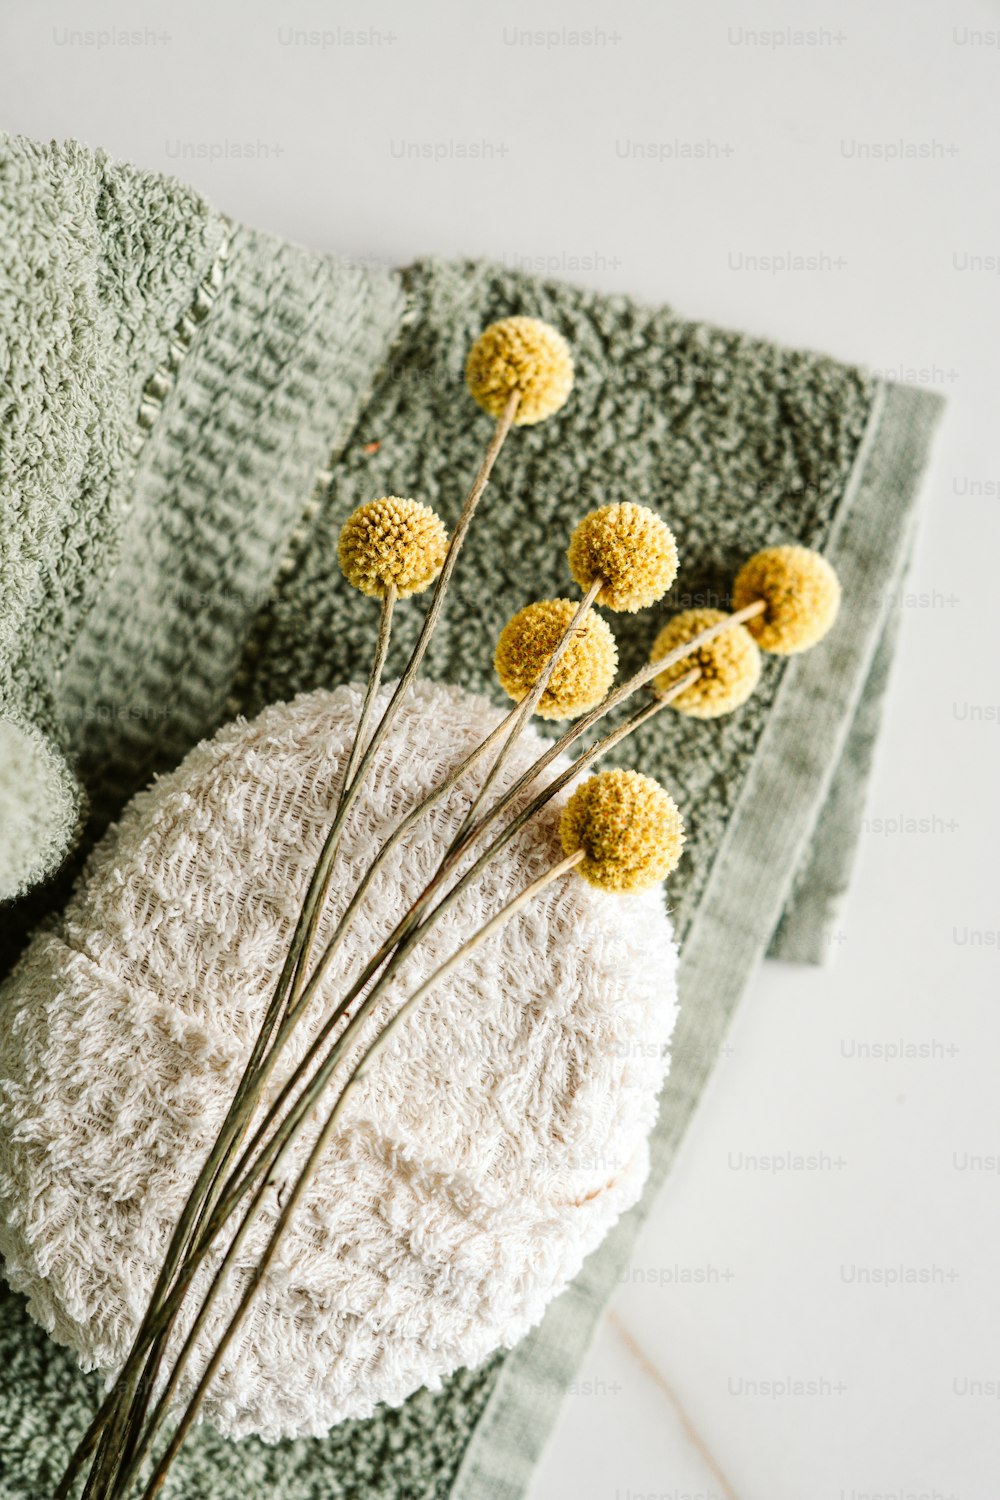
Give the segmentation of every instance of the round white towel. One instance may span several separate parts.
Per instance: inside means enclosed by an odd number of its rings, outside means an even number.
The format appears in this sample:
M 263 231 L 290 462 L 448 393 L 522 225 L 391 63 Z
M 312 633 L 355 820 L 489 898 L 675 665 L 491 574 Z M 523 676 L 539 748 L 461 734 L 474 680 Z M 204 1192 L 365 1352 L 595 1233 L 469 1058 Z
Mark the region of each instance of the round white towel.
M 675 1008 L 676 957 L 661 892 L 605 896 L 573 874 L 557 881 L 472 956 L 404 1023 L 352 1100 L 202 1409 L 225 1435 L 318 1436 L 343 1418 L 363 1416 L 521 1339 L 641 1189 Z M 91 1367 L 113 1375 L 125 1356 L 186 1195 L 221 1122 L 272 991 L 323 836 L 361 702 L 359 688 L 313 692 L 226 727 L 135 800 L 97 848 L 58 927 L 37 936 L 0 997 L 0 1245 L 12 1285 L 27 1294 L 32 1315 Z M 404 813 L 499 721 L 497 708 L 456 688 L 427 684 L 415 687 L 345 828 L 323 940 L 378 848 Z M 456 795 L 425 817 L 379 874 L 336 962 L 278 1066 L 283 1079 L 340 995 L 430 876 L 467 802 Z M 562 796 L 531 822 L 420 947 L 369 1024 L 366 1038 L 458 944 L 560 855 L 556 826 Z M 215 1343 L 271 1231 L 290 1173 L 274 1184 L 180 1387 L 183 1398 Z M 537 757 L 542 743 L 529 728 L 511 757 L 507 784 Z M 294 1155 L 297 1170 L 320 1127 L 317 1114 Z

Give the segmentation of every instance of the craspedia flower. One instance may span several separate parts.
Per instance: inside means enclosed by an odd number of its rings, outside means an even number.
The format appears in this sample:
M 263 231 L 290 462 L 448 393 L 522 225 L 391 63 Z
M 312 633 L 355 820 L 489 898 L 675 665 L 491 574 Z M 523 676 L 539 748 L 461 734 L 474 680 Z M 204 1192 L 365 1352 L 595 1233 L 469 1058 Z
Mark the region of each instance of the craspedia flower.
M 404 598 L 427 589 L 439 573 L 447 551 L 448 537 L 442 521 L 431 508 L 412 499 L 389 495 L 363 504 L 352 513 L 341 528 L 338 544 L 338 558 L 341 570 L 348 582 L 367 596 L 382 597 L 390 584 L 395 585 L 398 596 Z
M 489 325 L 475 342 L 468 356 L 465 373 L 468 389 L 479 405 L 496 419 L 501 416 L 512 391 L 517 390 L 521 396 L 513 422 L 519 426 L 533 425 L 551 416 L 565 404 L 573 384 L 573 363 L 567 342 L 554 327 L 538 319 L 525 316 L 512 316 Z
M 582 876 L 593 886 L 621 893 L 639 891 L 661 882 L 673 871 L 679 861 L 684 840 L 683 822 L 674 800 L 656 780 L 634 770 L 612 769 L 587 778 L 571 796 L 560 818 L 560 837 L 565 854 L 569 856 L 582 849 L 585 856 L 578 867 Z
M 612 633 L 605 620 L 593 610 L 587 610 L 557 665 L 535 711 L 540 717 L 548 719 L 573 718 L 596 706 L 605 696 L 617 670 L 617 647 Z M 518 702 L 533 688 L 572 620 L 579 605 L 568 599 L 551 599 L 530 604 L 513 616 L 500 634 L 493 663 L 502 688 L 511 698 Z
M 571 574 L 585 593 L 599 577 L 606 582 L 596 598 L 597 603 L 615 611 L 634 612 L 645 608 L 658 600 L 669 589 L 677 574 L 678 556 L 674 536 L 665 522 L 648 507 L 630 502 L 608 504 L 589 513 L 575 528 L 567 555 Z
M 744 626 L 737 622 L 653 678 L 653 686 L 663 692 L 695 667 L 701 672 L 699 678 L 672 700 L 672 707 L 697 718 L 713 718 L 727 713 L 742 705 L 751 695 L 760 677 L 761 661 L 757 645 Z M 703 631 L 728 618 L 721 610 L 703 608 L 685 611 L 672 617 L 656 636 L 650 658 L 654 663 Z
M 809 649 L 825 636 L 835 621 L 839 608 L 841 592 L 836 572 L 819 553 L 799 545 L 783 545 L 758 552 L 745 563 L 736 577 L 733 592 L 733 608 L 738 609 L 762 599 L 767 606 L 764 612 L 745 623 L 763 650 L 780 654 L 791 654 Z

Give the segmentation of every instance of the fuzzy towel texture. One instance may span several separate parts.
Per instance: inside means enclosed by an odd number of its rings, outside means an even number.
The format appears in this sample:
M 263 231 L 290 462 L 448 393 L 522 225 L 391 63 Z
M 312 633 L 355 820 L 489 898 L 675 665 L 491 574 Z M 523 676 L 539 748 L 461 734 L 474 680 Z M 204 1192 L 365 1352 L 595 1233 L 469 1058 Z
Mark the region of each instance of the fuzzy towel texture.
M 2 360 L 0 715 L 12 743 L 32 742 L 0 772 L 0 828 L 25 817 L 48 821 L 48 849 L 22 825 L 2 859 L 27 884 L 72 831 L 81 787 L 88 807 L 81 849 L 90 846 L 131 794 L 235 712 L 354 679 L 371 657 L 372 607 L 344 586 L 336 562 L 336 527 L 357 503 L 383 493 L 412 493 L 453 519 L 491 428 L 462 390 L 467 347 L 488 321 L 515 312 L 547 318 L 568 337 L 578 369 L 574 394 L 556 419 L 510 437 L 461 561 L 450 608 L 428 658 L 430 676 L 491 694 L 490 647 L 505 619 L 530 598 L 567 592 L 564 551 L 573 522 L 591 505 L 636 497 L 657 506 L 677 532 L 681 573 L 663 609 L 617 622 L 624 671 L 639 663 L 667 610 L 725 604 L 736 567 L 759 546 L 793 540 L 822 549 L 840 573 L 846 605 L 828 641 L 801 660 L 767 660 L 760 688 L 738 714 L 706 725 L 666 714 L 622 757 L 665 779 L 687 818 L 690 842 L 669 890 L 681 950 L 681 999 L 670 1081 L 652 1141 L 651 1191 L 667 1170 L 751 967 L 767 948 L 792 958 L 820 959 L 847 881 L 917 490 L 939 404 L 930 393 L 887 385 L 828 359 L 683 320 L 674 313 L 480 264 L 421 263 L 403 273 L 341 264 L 227 221 L 186 188 L 71 145 L 0 142 Z M 168 1493 L 188 1498 L 276 1493 L 297 1500 L 363 1492 L 373 1500 L 517 1500 L 566 1386 L 628 1253 L 642 1207 L 629 1213 L 517 1349 L 366 1421 L 341 1423 L 326 1440 L 230 1446 L 204 1428 L 183 1455 Z M 20 1298 L 6 1292 L 0 1307 L 0 1497 L 14 1500 L 46 1493 L 97 1398 L 98 1386 L 29 1321 Z M 4 912 L 3 945 L 13 956 L 35 921 L 65 902 L 78 853 L 60 877 Z M 398 672 L 416 625 L 416 609 L 399 632 L 388 668 Z
M 614 898 L 571 875 L 552 885 L 424 999 L 353 1094 L 202 1412 L 225 1436 L 321 1436 L 346 1417 L 366 1417 L 521 1339 L 641 1190 L 676 1006 L 676 954 L 660 890 Z M 53 930 L 38 934 L 0 998 L 0 1255 L 35 1319 L 78 1353 L 85 1368 L 112 1374 L 123 1365 L 185 1199 L 236 1089 L 280 973 L 353 742 L 363 690 L 347 687 L 304 694 L 223 729 L 137 798 L 92 854 L 84 879 Z M 504 710 L 455 687 L 418 681 L 386 738 L 338 849 L 336 888 L 317 936 L 318 954 L 384 838 L 502 721 Z M 272 1100 L 349 984 L 427 883 L 482 776 L 482 768 L 450 800 L 418 823 L 378 872 L 328 974 L 279 1063 L 268 1097 Z M 564 790 L 486 869 L 406 962 L 326 1090 L 328 1110 L 361 1055 L 409 993 L 561 854 L 557 819 L 570 794 Z M 177 1393 L 185 1402 L 251 1279 L 284 1204 L 284 1189 L 269 1191 Z M 497 790 L 524 775 L 546 746 L 530 728 L 512 749 Z M 303 1167 L 321 1126 L 316 1114 L 279 1174 L 286 1187 Z M 205 1274 L 195 1282 L 193 1308 L 208 1287 Z M 559 756 L 546 778 L 570 766 Z M 541 783 L 517 798 L 518 812 Z

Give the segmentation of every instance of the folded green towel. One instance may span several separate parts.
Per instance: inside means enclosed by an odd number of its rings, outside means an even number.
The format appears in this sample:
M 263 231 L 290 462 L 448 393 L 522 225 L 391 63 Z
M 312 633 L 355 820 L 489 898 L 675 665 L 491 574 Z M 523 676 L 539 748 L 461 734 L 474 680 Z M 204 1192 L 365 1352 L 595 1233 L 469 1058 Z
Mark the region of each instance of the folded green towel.
M 690 841 L 669 893 L 682 948 L 682 1017 L 654 1146 L 653 1190 L 668 1168 L 749 971 L 765 950 L 815 962 L 823 956 L 849 869 L 885 677 L 916 492 L 940 403 L 928 393 L 885 384 L 828 359 L 682 320 L 672 312 L 479 264 L 421 263 L 402 273 L 323 258 L 227 221 L 181 184 L 113 163 L 74 144 L 44 146 L 0 139 L 0 401 L 5 440 L 0 451 L 0 888 L 27 895 L 4 910 L 3 941 L 8 964 L 32 924 L 60 902 L 84 852 L 133 792 L 228 717 L 310 688 L 364 675 L 374 639 L 373 608 L 343 584 L 336 561 L 337 526 L 357 503 L 383 493 L 411 493 L 453 519 L 491 428 L 463 390 L 464 355 L 485 323 L 516 311 L 546 318 L 569 338 L 578 372 L 573 396 L 558 418 L 510 437 L 476 521 L 428 659 L 429 674 L 491 693 L 491 646 L 504 620 L 531 597 L 567 591 L 564 551 L 574 520 L 597 503 L 638 498 L 668 517 L 681 547 L 681 573 L 661 612 L 615 619 L 625 671 L 641 662 L 664 612 L 704 603 L 724 607 L 737 566 L 758 547 L 793 539 L 822 550 L 840 573 L 845 607 L 828 641 L 802 659 L 767 658 L 760 688 L 742 711 L 712 723 L 666 714 L 628 746 L 627 760 L 664 779 L 684 810 Z M 630 1213 L 521 1347 L 367 1422 L 343 1424 L 324 1441 L 229 1445 L 202 1428 L 179 1460 L 166 1492 L 189 1500 L 275 1493 L 291 1500 L 346 1495 L 507 1500 L 522 1494 L 557 1407 L 636 1234 L 642 1208 Z M 6 1291 L 0 1298 L 0 1500 L 47 1494 L 99 1393 Z M 397 672 L 415 633 L 418 608 L 404 609 L 387 672 Z

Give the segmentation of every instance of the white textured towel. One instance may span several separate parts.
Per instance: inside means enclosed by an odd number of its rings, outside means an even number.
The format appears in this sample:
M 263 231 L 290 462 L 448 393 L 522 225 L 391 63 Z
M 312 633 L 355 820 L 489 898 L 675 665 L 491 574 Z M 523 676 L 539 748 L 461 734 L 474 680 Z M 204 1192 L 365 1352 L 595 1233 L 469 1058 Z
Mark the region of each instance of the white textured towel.
M 343 1418 L 363 1416 L 519 1340 L 640 1190 L 675 1011 L 676 955 L 659 890 L 625 898 L 601 894 L 569 875 L 520 912 L 409 1018 L 356 1094 L 208 1395 L 203 1414 L 226 1435 L 318 1435 Z M 275 982 L 323 836 L 361 702 L 358 688 L 312 693 L 223 729 L 132 803 L 95 852 L 57 928 L 36 937 L 0 1000 L 0 1245 L 12 1285 L 27 1293 L 32 1314 L 88 1367 L 114 1373 L 127 1351 L 179 1212 L 228 1104 Z M 458 689 L 430 684 L 415 687 L 346 826 L 324 935 L 399 817 L 499 721 L 495 707 Z M 459 796 L 424 818 L 379 874 L 338 958 L 277 1069 L 284 1078 L 330 1008 L 427 880 L 465 805 Z M 437 964 L 560 853 L 554 824 L 561 797 L 529 825 L 415 953 L 365 1033 L 366 1037 Z M 276 1220 L 271 1195 L 206 1328 L 213 1345 Z M 509 759 L 508 785 L 540 751 L 530 729 Z M 180 1392 L 184 1397 L 208 1354 L 203 1341 Z M 317 1116 L 296 1150 L 296 1168 L 315 1139 Z

